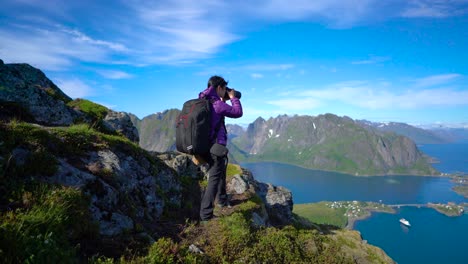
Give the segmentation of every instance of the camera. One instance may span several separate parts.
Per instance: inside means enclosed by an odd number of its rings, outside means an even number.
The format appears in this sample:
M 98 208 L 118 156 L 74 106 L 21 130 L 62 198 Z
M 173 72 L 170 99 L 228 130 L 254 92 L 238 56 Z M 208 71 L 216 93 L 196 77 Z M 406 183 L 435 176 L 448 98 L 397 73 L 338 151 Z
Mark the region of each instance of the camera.
M 228 91 L 229 93 L 232 89 L 228 87 L 226 87 L 226 92 L 224 96 L 225 101 L 226 100 L 229 100 L 230 98 L 228 94 Z M 237 91 L 235 91 L 234 96 L 235 97 L 239 99 L 241 98 L 241 92 Z

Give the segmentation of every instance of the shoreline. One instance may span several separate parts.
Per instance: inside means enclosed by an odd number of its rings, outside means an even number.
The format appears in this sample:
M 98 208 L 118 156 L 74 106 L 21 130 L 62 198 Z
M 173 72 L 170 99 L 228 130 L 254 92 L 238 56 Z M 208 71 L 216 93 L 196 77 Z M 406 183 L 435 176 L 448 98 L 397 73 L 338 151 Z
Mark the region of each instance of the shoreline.
M 394 174 L 396 173 L 390 174 L 358 174 L 358 175 L 347 172 L 333 170 L 329 170 L 312 168 L 307 167 L 296 164 L 286 162 L 270 161 L 266 160 L 264 161 L 257 161 L 239 162 L 242 163 L 246 164 L 263 163 L 273 163 L 293 166 L 298 167 L 304 169 L 316 171 L 330 172 L 342 174 L 355 177 L 375 177 L 396 176 L 406 176 L 427 177 L 451 177 L 455 175 L 438 172 L 440 173 L 432 175 L 424 174 L 410 174 L 406 173 L 402 174 Z

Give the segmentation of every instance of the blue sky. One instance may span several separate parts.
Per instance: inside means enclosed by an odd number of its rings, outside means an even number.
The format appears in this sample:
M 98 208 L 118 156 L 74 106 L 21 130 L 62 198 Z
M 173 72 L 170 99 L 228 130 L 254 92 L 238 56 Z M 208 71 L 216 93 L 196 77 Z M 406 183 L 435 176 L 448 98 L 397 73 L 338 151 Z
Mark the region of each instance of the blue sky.
M 181 108 L 184 101 L 197 97 L 199 91 L 204 89 L 210 76 L 216 74 L 227 78 L 230 86 L 242 92 L 244 116 L 228 123 L 249 124 L 261 115 L 264 119 L 282 114 L 317 115 L 327 113 L 380 122 L 393 121 L 413 124 L 444 123 L 468 123 L 468 0 L 387 0 L 352 0 L 291 0 L 287 1 L 271 0 L 227 1 L 205 0 L 115 1 L 3 0 L 0 12 L 0 58 L 6 63 L 24 62 L 39 68 L 71 98 L 85 98 L 119 111 L 131 112 L 142 118 L 150 114 L 173 108 Z

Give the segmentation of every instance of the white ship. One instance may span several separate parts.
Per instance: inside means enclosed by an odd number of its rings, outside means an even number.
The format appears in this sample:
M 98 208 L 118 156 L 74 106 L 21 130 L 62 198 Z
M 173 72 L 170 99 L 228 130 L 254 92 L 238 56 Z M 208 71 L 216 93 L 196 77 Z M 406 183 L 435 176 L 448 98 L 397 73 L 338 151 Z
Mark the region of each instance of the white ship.
M 403 218 L 402 218 L 398 221 L 401 223 L 406 226 L 410 227 L 411 226 L 408 220 L 407 220 Z

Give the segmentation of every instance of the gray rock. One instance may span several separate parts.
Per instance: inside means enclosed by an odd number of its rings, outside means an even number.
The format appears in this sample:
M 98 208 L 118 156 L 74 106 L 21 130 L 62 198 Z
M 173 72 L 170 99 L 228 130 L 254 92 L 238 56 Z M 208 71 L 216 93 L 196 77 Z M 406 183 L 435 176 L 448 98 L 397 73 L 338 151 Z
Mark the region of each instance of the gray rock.
M 48 177 L 47 180 L 48 182 L 73 187 L 84 188 L 87 184 L 92 182 L 96 180 L 96 176 L 87 172 L 78 169 L 72 166 L 63 159 L 59 157 L 58 161 L 59 165 L 56 174 L 52 177 Z
M 240 175 L 235 175 L 229 183 L 227 188 L 233 191 L 237 194 L 241 194 L 248 191 L 249 189 L 249 184 L 247 180 L 245 179 Z
M 253 222 L 254 226 L 282 225 L 286 225 L 292 223 L 293 219 L 292 211 L 293 207 L 293 202 L 292 193 L 286 188 L 256 181 L 251 172 L 245 169 L 242 169 L 242 175 L 237 175 L 227 184 L 227 193 L 234 193 L 238 194 L 249 193 L 255 194 L 261 198 L 264 204 L 261 211 L 257 212 Z
M 198 178 L 200 175 L 199 168 L 193 163 L 191 159 L 191 155 L 181 153 L 171 152 L 162 153 L 152 152 L 154 156 L 155 156 L 163 161 L 170 167 L 174 169 L 177 174 L 189 176 L 193 178 Z
M 194 253 L 200 254 L 204 254 L 204 252 L 199 248 L 193 244 L 192 243 L 189 247 L 189 252 Z
M 130 217 L 117 213 L 111 213 L 110 212 L 111 216 L 109 220 L 102 219 L 99 221 L 100 233 L 101 235 L 106 236 L 114 236 L 122 234 L 124 231 L 133 229 L 134 222 L 133 221 Z
M 256 188 L 257 194 L 261 197 L 265 204 L 270 220 L 273 225 L 286 225 L 291 223 L 293 219 L 292 213 L 293 205 L 292 193 L 287 189 L 281 186 L 276 186 L 269 184 L 262 183 L 258 183 Z
M 46 125 L 71 125 L 75 119 L 82 116 L 82 113 L 76 111 L 66 105 L 67 102 L 71 101 L 71 98 L 66 95 L 51 81 L 39 70 L 27 64 L 4 64 L 0 66 L 0 101 L 11 102 L 16 103 L 29 110 L 29 113 L 38 123 Z
M 120 133 L 129 139 L 134 142 L 139 142 L 139 134 L 137 129 L 134 125 L 129 114 L 124 112 L 117 112 L 109 110 L 103 121 L 104 126 L 109 130 L 116 131 Z

